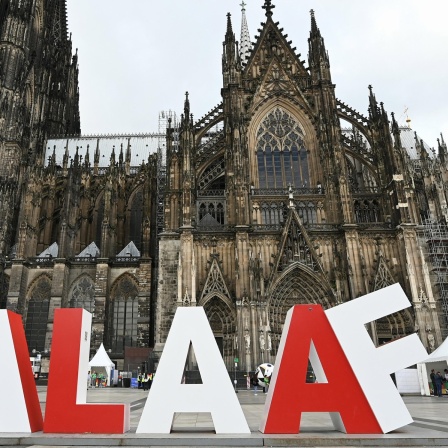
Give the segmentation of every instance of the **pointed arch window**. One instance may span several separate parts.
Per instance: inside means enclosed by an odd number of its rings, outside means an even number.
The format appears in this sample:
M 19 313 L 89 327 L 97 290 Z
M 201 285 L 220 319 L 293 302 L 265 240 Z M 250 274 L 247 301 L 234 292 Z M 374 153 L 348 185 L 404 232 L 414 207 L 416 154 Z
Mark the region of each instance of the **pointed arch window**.
M 51 297 L 51 280 L 47 277 L 42 277 L 36 282 L 29 295 L 28 305 L 26 315 L 25 332 L 28 345 L 30 351 L 34 349 L 43 352 L 46 348 L 46 335 L 50 301 Z
M 95 305 L 94 296 L 95 293 L 94 284 L 90 277 L 85 276 L 77 281 L 72 290 L 70 302 L 70 308 L 82 308 L 91 313 L 94 313 L 95 309 Z
M 124 353 L 124 347 L 130 347 L 137 346 L 138 299 L 138 289 L 135 281 L 129 275 L 125 275 L 118 280 L 112 289 L 110 311 L 111 346 L 114 353 Z
M 257 159 L 259 178 L 259 188 L 273 188 L 277 189 L 286 188 L 289 184 L 297 188 L 309 186 L 309 173 L 307 152 L 304 146 L 303 139 L 304 134 L 300 125 L 294 118 L 281 108 L 277 108 L 268 114 L 260 126 L 257 132 Z

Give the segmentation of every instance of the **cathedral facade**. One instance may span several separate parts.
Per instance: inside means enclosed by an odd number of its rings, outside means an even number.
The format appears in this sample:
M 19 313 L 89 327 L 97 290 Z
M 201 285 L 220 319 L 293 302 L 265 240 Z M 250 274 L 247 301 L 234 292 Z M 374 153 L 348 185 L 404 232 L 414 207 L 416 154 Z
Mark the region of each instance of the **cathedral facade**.
M 162 114 L 163 122 L 157 133 L 138 136 L 81 137 L 78 108 L 77 59 L 67 38 L 65 2 L 61 0 L 22 1 L 0 0 L 0 160 L 0 258 L 0 304 L 22 314 L 29 347 L 42 353 L 50 349 L 54 308 L 82 307 L 93 313 L 92 350 L 102 342 L 122 368 L 127 347 L 151 347 L 159 357 L 178 306 L 203 306 L 228 369 L 238 357 L 239 369 L 250 372 L 261 362 L 274 362 L 287 310 L 295 304 L 315 303 L 329 308 L 398 282 L 410 299 L 410 308 L 367 325 L 376 346 L 416 331 L 430 352 L 448 335 L 448 241 L 446 192 L 448 152 L 442 137 L 436 152 L 408 128 L 402 128 L 377 100 L 371 86 L 366 97 L 369 112 L 364 115 L 337 98 L 325 43 L 312 11 L 307 63 L 297 54 L 273 16 L 274 5 L 268 0 L 263 3 L 266 16 L 253 45 L 250 40 L 243 6 L 241 41 L 236 40 L 228 14 L 222 57 L 222 101 L 200 120 L 193 120 L 188 93 L 179 121 L 174 114 Z

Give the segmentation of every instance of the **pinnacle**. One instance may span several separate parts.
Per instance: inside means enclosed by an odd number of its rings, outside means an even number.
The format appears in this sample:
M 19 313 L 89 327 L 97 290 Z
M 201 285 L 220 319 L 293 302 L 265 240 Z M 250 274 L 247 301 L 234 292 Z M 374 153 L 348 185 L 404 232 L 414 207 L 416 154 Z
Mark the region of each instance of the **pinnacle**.
M 262 8 L 266 10 L 266 17 L 271 18 L 273 14 L 272 11 L 275 7 L 276 6 L 272 5 L 271 0 L 265 0 L 265 2 Z

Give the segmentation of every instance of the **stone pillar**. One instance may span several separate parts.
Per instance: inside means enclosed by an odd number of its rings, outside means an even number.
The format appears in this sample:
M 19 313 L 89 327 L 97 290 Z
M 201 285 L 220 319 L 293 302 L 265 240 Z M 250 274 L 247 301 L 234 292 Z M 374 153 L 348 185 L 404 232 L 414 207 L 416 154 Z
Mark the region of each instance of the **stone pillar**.
M 157 301 L 155 313 L 156 320 L 154 353 L 156 357 L 159 357 L 163 349 L 172 321 L 176 309 L 177 297 L 178 269 L 180 246 L 179 236 L 177 233 L 165 232 L 160 234 L 159 251 L 159 264 L 158 287 Z
M 91 348 L 97 350 L 102 342 L 104 343 L 106 350 L 110 348 L 110 336 L 108 332 L 109 330 L 107 323 L 108 316 L 108 312 L 107 308 L 108 304 L 107 296 L 109 292 L 108 288 L 109 278 L 109 270 L 108 259 L 101 258 L 97 260 L 95 279 L 95 318 L 92 325 Z
M 141 259 L 139 269 L 137 273 L 139 284 L 138 331 L 138 338 L 137 343 L 139 347 L 147 347 L 149 344 L 151 330 L 150 325 L 151 299 L 151 274 L 152 264 L 151 259 Z

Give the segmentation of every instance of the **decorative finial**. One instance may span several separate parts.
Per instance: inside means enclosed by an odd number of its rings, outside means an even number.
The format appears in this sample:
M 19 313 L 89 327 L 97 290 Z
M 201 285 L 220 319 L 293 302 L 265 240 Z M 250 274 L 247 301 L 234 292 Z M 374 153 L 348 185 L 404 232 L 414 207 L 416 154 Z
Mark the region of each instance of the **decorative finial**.
M 273 14 L 272 11 L 275 7 L 276 6 L 272 5 L 271 0 L 265 0 L 265 3 L 262 8 L 266 10 L 266 17 L 271 18 Z
M 243 1 L 245 0 L 243 0 L 241 4 L 240 5 L 242 9 L 242 11 L 246 11 L 245 10 L 246 3 Z
M 311 32 L 314 34 L 318 33 L 318 29 L 316 20 L 315 16 L 315 12 L 312 8 L 310 11 L 311 19 Z

